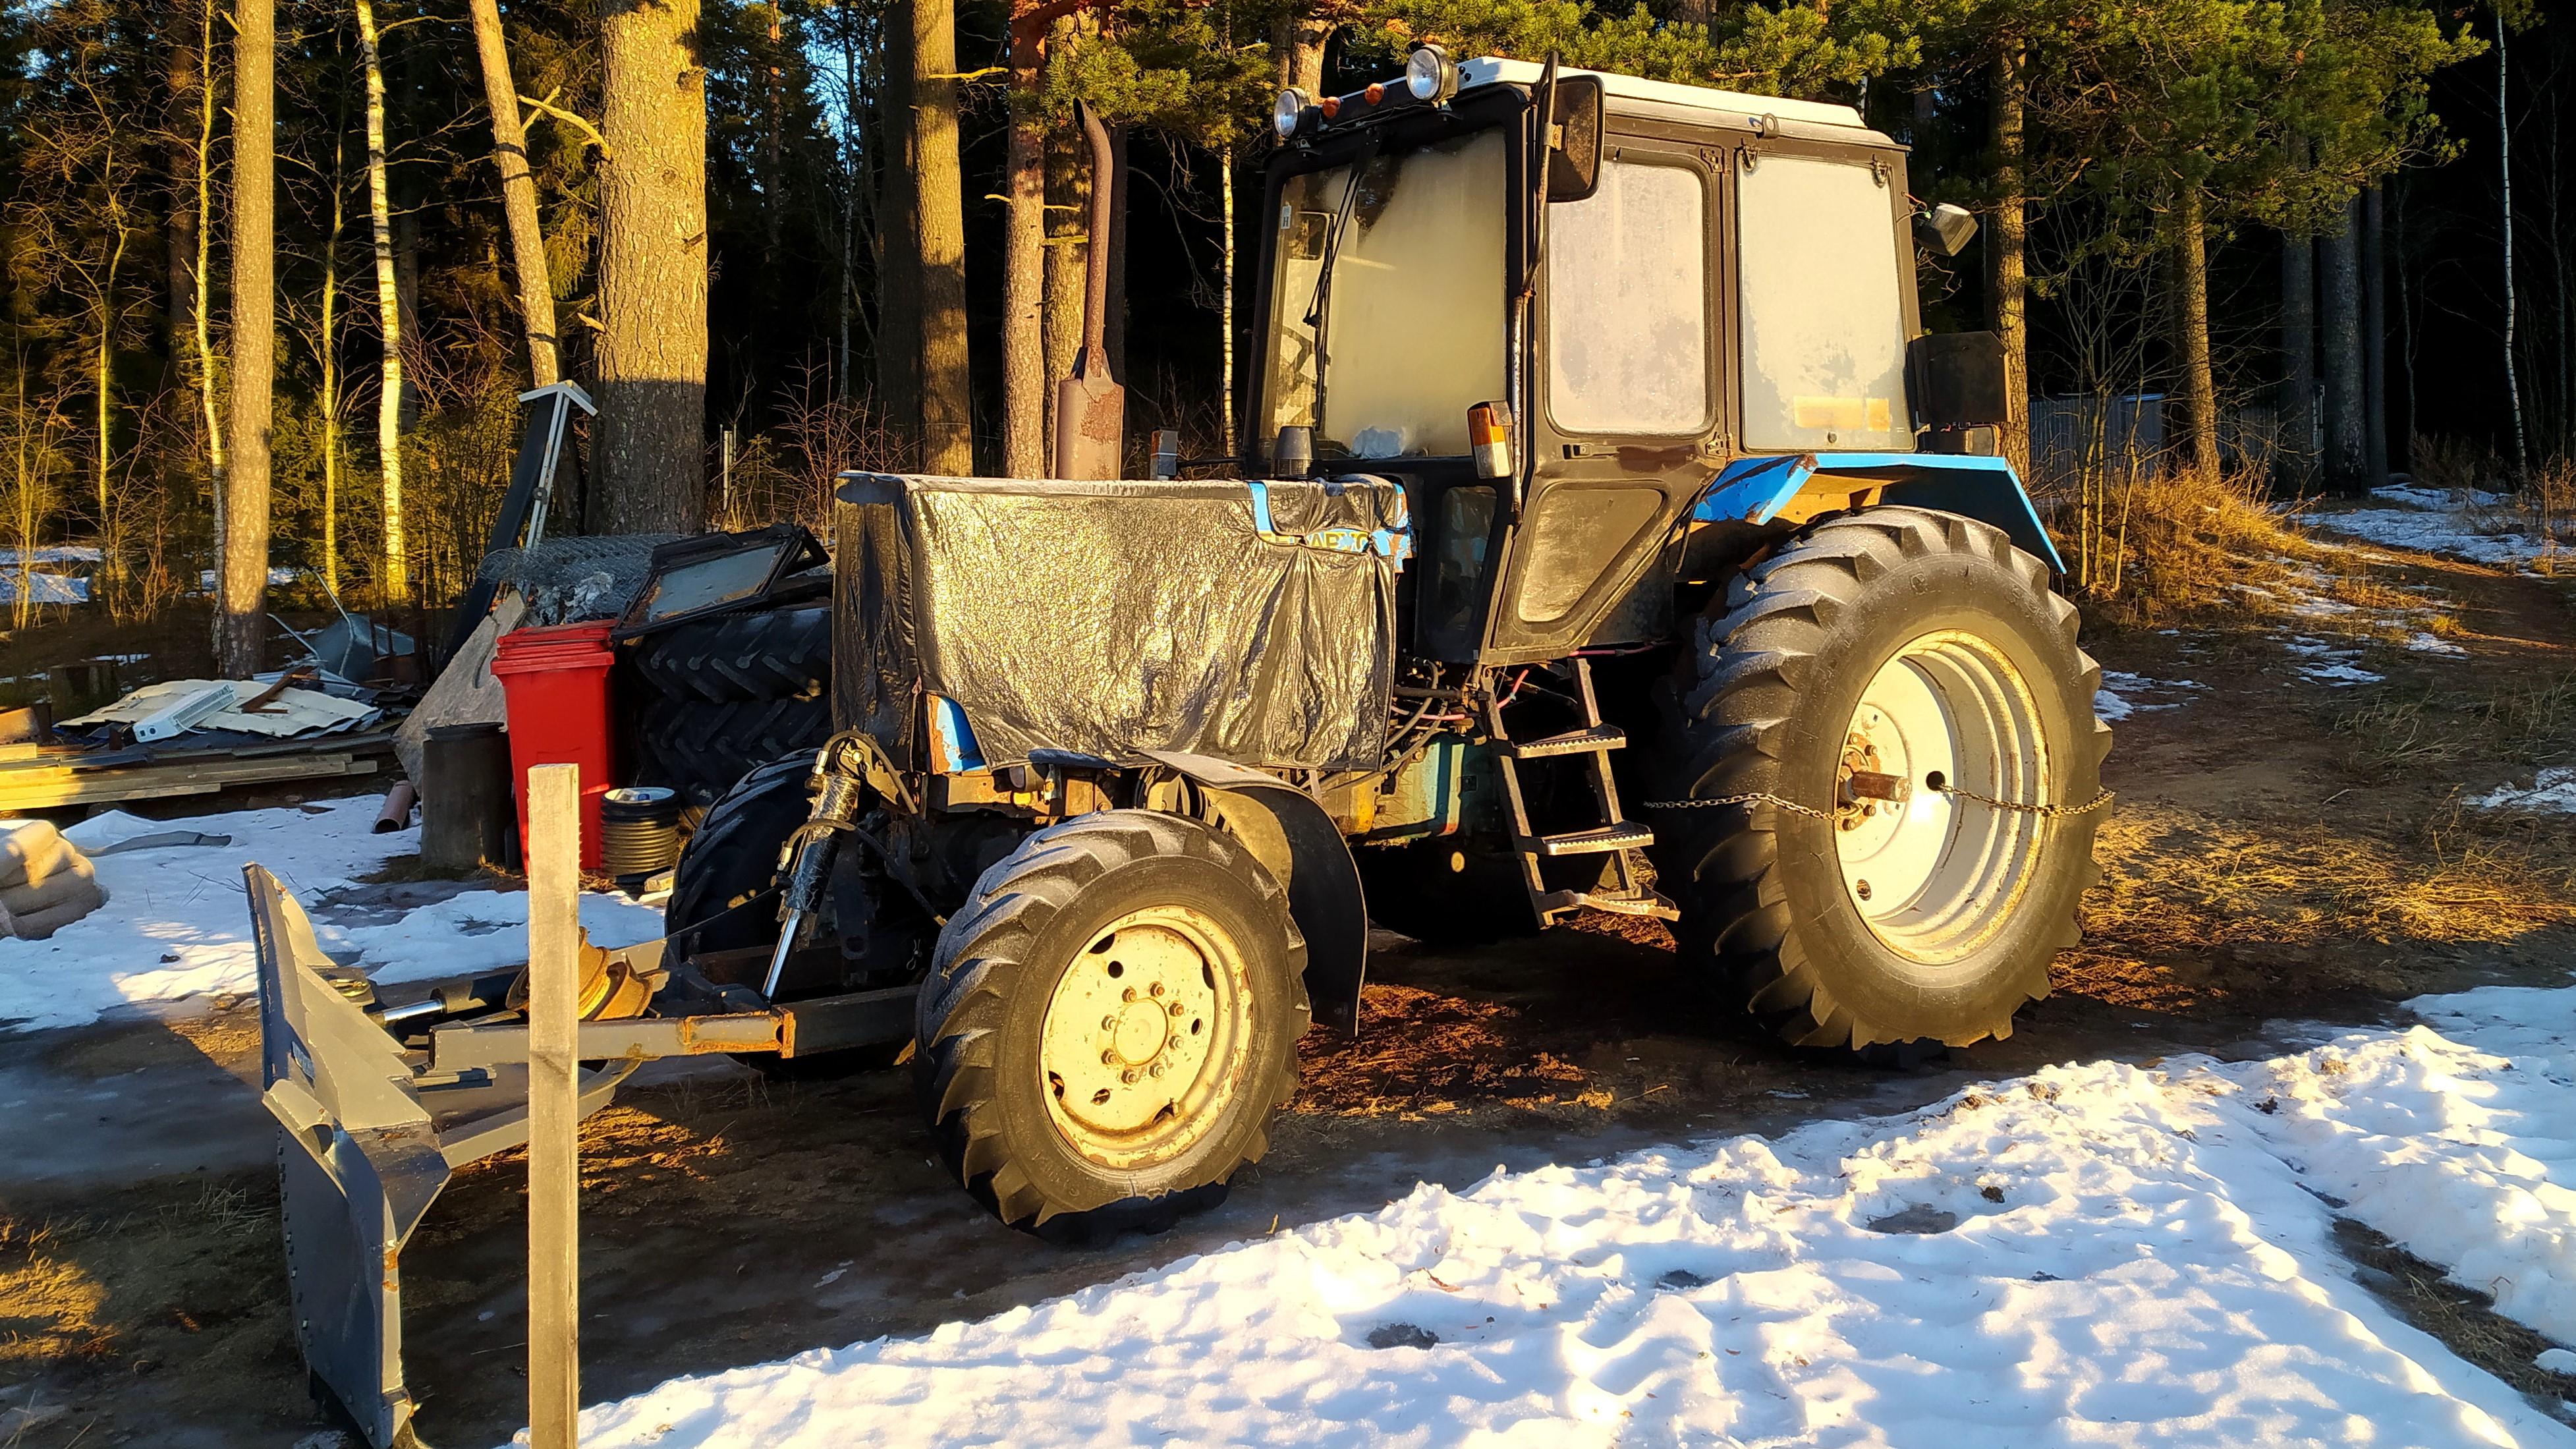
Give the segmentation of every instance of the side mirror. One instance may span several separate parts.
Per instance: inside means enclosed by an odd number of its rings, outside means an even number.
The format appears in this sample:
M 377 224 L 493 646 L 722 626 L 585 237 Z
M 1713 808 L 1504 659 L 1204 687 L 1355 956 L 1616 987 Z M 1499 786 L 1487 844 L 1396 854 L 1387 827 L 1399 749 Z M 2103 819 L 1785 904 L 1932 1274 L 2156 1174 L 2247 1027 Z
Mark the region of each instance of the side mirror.
M 1597 190 L 1603 131 L 1603 90 L 1598 76 L 1568 76 L 1555 81 L 1556 134 L 1547 152 L 1546 201 L 1570 202 L 1588 199 Z
M 1976 235 L 1978 228 L 1977 218 L 1965 208 L 1949 203 L 1937 203 L 1915 217 L 1915 232 L 1918 242 L 1926 248 L 1944 257 L 1956 257 Z
M 2000 336 L 1992 331 L 1921 335 L 1908 344 L 1909 386 L 1917 425 L 1937 432 L 2009 424 L 2016 416 L 2011 367 Z

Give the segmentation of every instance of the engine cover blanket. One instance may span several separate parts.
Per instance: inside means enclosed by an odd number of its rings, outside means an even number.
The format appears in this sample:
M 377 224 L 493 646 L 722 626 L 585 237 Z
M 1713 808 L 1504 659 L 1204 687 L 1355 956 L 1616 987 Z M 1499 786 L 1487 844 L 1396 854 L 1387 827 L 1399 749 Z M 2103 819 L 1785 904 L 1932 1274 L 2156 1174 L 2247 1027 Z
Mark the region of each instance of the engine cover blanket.
M 1411 543 L 1402 486 L 1369 476 L 1321 482 L 1000 480 L 845 474 L 836 512 L 835 727 L 866 727 L 902 769 L 939 771 L 1018 763 L 1040 748 L 1124 760 L 1146 750 L 1183 752 L 1269 767 L 1370 768 L 1381 762 L 1392 685 L 1395 579 Z M 935 744 L 923 736 L 924 694 L 949 702 L 966 725 Z

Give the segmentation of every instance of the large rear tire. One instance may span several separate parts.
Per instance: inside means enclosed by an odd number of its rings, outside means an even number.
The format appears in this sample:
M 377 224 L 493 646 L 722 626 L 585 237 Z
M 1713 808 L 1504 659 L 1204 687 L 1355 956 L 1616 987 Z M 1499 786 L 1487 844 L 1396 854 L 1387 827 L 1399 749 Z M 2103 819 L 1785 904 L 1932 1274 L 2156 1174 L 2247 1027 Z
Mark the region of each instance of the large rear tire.
M 631 658 L 636 669 L 659 694 L 677 700 L 723 701 L 790 698 L 815 694 L 830 676 L 830 604 L 726 614 L 676 626 L 635 641 Z
M 801 751 L 809 759 L 830 735 L 830 701 L 819 692 L 801 697 L 712 702 L 655 696 L 644 703 L 637 733 L 644 759 L 646 783 L 672 786 L 692 804 L 711 807 L 760 763 Z
M 1126 1230 L 1154 1231 L 1223 1199 L 1233 1173 L 1266 1153 L 1268 1121 L 1297 1085 L 1296 1042 L 1310 1022 L 1302 976 L 1306 952 L 1281 888 L 1238 841 L 1200 822 L 1159 812 L 1120 810 L 1086 815 L 1033 834 L 980 878 L 969 902 L 943 929 L 918 1005 L 915 1069 L 923 1110 L 951 1172 L 1004 1222 L 1056 1241 L 1096 1241 Z
M 2049 961 L 2078 938 L 2076 902 L 2098 876 L 2092 857 L 2099 781 L 2111 735 L 2091 711 L 2101 670 L 2077 645 L 2077 611 L 2050 589 L 2046 567 L 1990 525 L 1931 510 L 1884 506 L 1815 525 L 1742 578 L 1697 629 L 1659 745 L 1667 797 L 1769 796 L 1748 804 L 1658 810 L 1658 877 L 1683 911 L 1675 932 L 1683 962 L 1793 1045 L 1851 1049 L 1932 1040 L 1956 1047 L 2010 1034 L 2017 1009 L 2047 993 Z M 1945 786 L 2012 802 L 2062 807 L 2064 814 L 2003 810 L 1944 791 Z M 1904 802 L 1868 798 L 1869 775 L 1904 780 Z

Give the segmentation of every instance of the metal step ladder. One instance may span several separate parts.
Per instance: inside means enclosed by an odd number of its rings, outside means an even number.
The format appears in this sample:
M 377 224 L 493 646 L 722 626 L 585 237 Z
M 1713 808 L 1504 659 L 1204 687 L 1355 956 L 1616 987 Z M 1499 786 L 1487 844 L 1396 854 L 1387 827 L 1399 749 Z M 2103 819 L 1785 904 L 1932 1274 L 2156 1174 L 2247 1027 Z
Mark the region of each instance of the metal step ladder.
M 1543 927 L 1585 908 L 1676 921 L 1680 913 L 1671 901 L 1640 882 L 1628 852 L 1652 844 L 1654 837 L 1649 827 L 1623 819 L 1608 753 L 1626 745 L 1624 730 L 1602 722 L 1587 662 L 1578 656 L 1571 661 L 1584 723 L 1573 732 L 1531 740 L 1513 740 L 1503 724 L 1498 701 L 1486 701 L 1486 726 L 1495 743 L 1524 883 Z M 1519 775 L 1519 761 L 1585 755 L 1593 794 L 1603 825 L 1544 836 L 1533 831 Z M 1599 882 L 1587 891 L 1548 887 L 1541 869 L 1541 859 L 1606 855 Z

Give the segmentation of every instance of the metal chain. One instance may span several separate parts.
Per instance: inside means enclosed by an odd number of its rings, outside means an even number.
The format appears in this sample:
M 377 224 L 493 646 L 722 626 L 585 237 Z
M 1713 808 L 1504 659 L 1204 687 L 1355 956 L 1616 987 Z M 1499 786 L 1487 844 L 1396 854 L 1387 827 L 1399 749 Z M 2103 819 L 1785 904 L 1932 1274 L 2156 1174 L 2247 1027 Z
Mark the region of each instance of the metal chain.
M 1936 787 L 1936 792 L 1953 795 L 2005 811 L 2032 814 L 2047 818 L 2060 818 L 2084 815 L 2107 807 L 2116 797 L 2105 789 L 2083 805 L 2037 804 L 2002 800 L 1946 784 Z M 1838 818 L 1837 812 L 1823 810 L 1762 792 L 1717 797 L 1643 802 L 1643 809 L 1693 809 L 1767 803 L 1801 816 L 1830 822 Z

